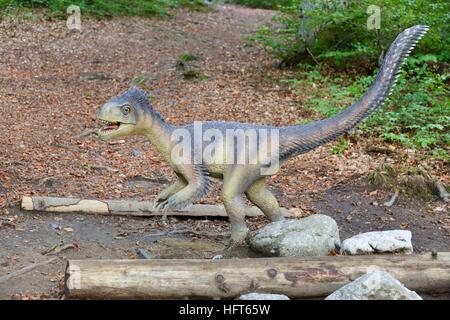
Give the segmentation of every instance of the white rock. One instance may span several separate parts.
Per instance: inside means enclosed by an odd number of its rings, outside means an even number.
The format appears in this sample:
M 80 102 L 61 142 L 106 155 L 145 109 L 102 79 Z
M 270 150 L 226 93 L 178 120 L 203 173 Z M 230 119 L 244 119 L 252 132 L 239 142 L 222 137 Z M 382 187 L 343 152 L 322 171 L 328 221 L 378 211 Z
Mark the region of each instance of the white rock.
M 285 220 L 271 223 L 260 229 L 252 233 L 249 238 L 249 244 L 251 248 L 268 256 L 326 256 L 332 251 L 338 251 L 340 247 L 339 231 L 336 222 L 330 217 L 325 215 L 318 214 L 300 219 Z
M 358 278 L 354 281 L 342 287 L 327 297 L 326 300 L 423 300 L 417 293 L 406 288 L 398 280 L 394 278 L 388 273 L 384 271 L 373 271 Z
M 290 298 L 284 295 L 280 294 L 276 294 L 258 293 L 250 293 L 242 295 L 237 299 L 240 300 L 290 300 Z
M 402 253 L 411 254 L 413 251 L 411 240 L 411 232 L 407 230 L 392 230 L 390 231 L 379 231 L 363 233 L 343 241 L 342 246 L 342 253 L 352 255 L 379 253 Z

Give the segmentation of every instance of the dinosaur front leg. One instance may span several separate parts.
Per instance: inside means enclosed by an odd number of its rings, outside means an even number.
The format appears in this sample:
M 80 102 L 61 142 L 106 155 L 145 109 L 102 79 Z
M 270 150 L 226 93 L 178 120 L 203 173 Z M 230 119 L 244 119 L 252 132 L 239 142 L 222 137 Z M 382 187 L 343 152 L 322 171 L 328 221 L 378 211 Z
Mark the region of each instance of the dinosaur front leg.
M 183 187 L 182 187 L 176 192 L 167 197 L 166 199 L 161 201 L 156 208 L 163 211 L 163 219 L 165 219 L 168 211 L 173 210 L 180 209 L 190 204 L 205 195 L 209 190 L 211 179 L 205 175 L 204 167 L 196 166 L 184 166 L 178 168 L 180 172 L 181 180 L 186 182 Z
M 171 196 L 178 192 L 187 186 L 187 181 L 180 175 L 178 175 L 178 178 L 176 182 L 172 184 L 161 192 L 155 199 L 154 202 L 155 207 L 157 208 L 160 204 L 166 200 Z
M 265 182 L 265 178 L 261 178 L 256 181 L 249 187 L 245 193 L 248 199 L 254 204 L 272 221 L 279 221 L 284 219 L 282 212 L 277 200 L 273 194 L 266 187 Z

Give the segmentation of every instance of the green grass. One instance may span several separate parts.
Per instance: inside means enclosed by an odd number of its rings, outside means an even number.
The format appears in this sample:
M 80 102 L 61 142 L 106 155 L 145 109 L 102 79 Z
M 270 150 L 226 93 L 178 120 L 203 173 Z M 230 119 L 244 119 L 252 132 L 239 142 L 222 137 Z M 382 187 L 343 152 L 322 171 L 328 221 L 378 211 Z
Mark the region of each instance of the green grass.
M 233 3 L 245 6 L 254 8 L 275 9 L 280 5 L 286 5 L 290 3 L 290 0 L 234 0 Z
M 198 61 L 200 58 L 198 56 L 190 54 L 183 54 L 178 57 L 178 61 L 183 63 L 187 63 L 195 61 Z
M 166 14 L 168 8 L 184 6 L 193 9 L 203 9 L 207 8 L 202 1 L 198 0 L 113 0 L 22 0 L 0 0 L 0 16 L 13 15 L 22 10 L 42 8 L 46 10 L 48 16 L 61 17 L 65 17 L 67 8 L 71 5 L 76 5 L 80 7 L 82 14 L 94 16 L 99 18 L 116 16 L 120 15 L 131 16 L 162 16 Z

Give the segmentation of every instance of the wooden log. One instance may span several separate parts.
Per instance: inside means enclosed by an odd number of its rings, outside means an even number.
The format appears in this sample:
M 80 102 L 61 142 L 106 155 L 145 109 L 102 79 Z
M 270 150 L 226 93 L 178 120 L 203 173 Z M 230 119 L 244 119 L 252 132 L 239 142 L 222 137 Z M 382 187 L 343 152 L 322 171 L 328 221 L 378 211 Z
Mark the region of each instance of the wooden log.
M 31 211 L 53 212 L 62 213 L 74 212 L 92 214 L 117 215 L 140 216 L 159 216 L 163 214 L 155 209 L 152 201 L 120 200 L 96 200 L 76 198 L 43 197 L 39 196 L 23 196 L 21 204 L 22 210 Z M 194 204 L 182 210 L 176 210 L 168 212 L 168 215 L 179 216 L 189 216 L 196 217 L 205 216 L 228 217 L 223 205 L 216 205 Z M 284 213 L 286 217 L 301 217 L 301 209 L 294 208 L 288 210 L 284 209 Z M 246 213 L 246 217 L 253 217 L 262 215 L 262 212 L 256 207 L 250 207 Z
M 194 298 L 233 298 L 245 293 L 252 292 L 284 294 L 292 298 L 311 298 L 324 297 L 369 271 L 380 269 L 384 270 L 403 283 L 407 288 L 420 292 L 450 292 L 450 252 L 418 255 L 376 255 L 354 256 L 332 256 L 316 258 L 276 258 L 208 260 L 187 259 L 125 260 L 68 260 L 65 277 L 65 290 L 67 298 L 134 299 L 171 299 Z

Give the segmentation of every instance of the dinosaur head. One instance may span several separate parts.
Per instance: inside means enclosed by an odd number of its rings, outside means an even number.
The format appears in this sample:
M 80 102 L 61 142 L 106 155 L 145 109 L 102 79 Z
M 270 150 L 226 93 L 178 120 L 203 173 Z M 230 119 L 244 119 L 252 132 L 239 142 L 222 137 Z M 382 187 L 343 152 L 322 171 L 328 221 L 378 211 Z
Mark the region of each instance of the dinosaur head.
M 147 93 L 139 88 L 133 87 L 111 99 L 102 106 L 98 116 L 99 120 L 104 121 L 104 127 L 98 130 L 97 133 L 100 139 L 106 141 L 115 138 L 126 136 L 142 134 L 147 127 L 151 126 L 152 117 L 147 116 L 151 111 L 151 107 L 149 102 Z

